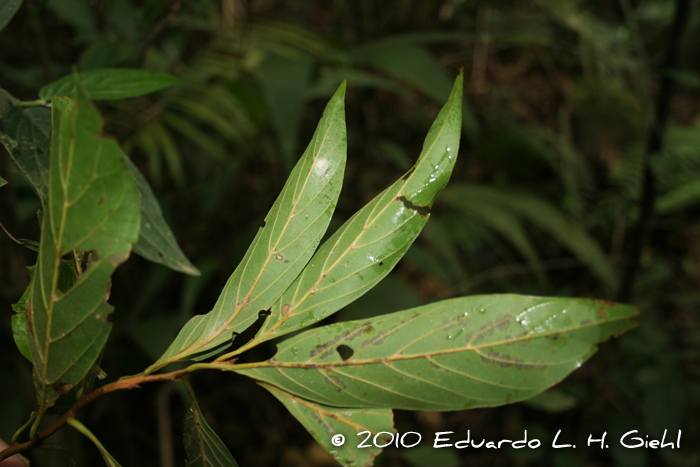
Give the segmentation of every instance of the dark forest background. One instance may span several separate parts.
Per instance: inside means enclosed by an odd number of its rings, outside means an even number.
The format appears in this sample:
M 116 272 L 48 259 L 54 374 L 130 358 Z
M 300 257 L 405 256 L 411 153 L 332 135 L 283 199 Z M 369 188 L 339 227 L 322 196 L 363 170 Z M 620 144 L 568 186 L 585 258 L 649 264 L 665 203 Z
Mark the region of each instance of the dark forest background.
M 241 257 L 311 136 L 329 96 L 347 78 L 348 161 L 344 186 L 329 232 L 410 167 L 460 68 L 465 72 L 464 126 L 459 158 L 449 186 L 437 200 L 428 226 L 388 278 L 327 322 L 371 316 L 457 296 L 497 293 L 592 297 L 629 302 L 640 307 L 640 327 L 609 343 L 565 381 L 533 400 L 500 408 L 453 412 L 395 412 L 397 430 L 423 432 L 422 448 L 384 450 L 376 466 L 700 466 L 700 127 L 700 10 L 690 0 L 197 0 L 27 0 L 0 36 L 0 86 L 22 100 L 36 99 L 38 88 L 79 68 L 130 67 L 171 73 L 184 79 L 182 85 L 144 97 L 99 104 L 108 128 L 150 181 L 185 253 L 203 273 L 189 278 L 134 256 L 115 273 L 111 298 L 114 327 L 102 364 L 110 379 L 139 372 L 155 360 L 191 315 L 208 312 Z M 242 466 L 323 466 L 336 464 L 277 400 L 247 379 L 230 374 L 202 373 L 191 378 L 206 417 Z M 82 414 L 84 421 L 124 466 L 182 466 L 181 417 L 186 402 L 176 387 L 165 384 L 108 395 Z M 25 267 L 35 263 L 34 253 L 0 236 L 0 437 L 8 440 L 34 407 L 31 369 L 11 340 L 10 309 L 29 282 Z M 11 182 L 0 190 L 0 222 L 18 237 L 39 239 L 38 197 L 0 151 L 0 173 Z M 435 431 L 454 431 L 453 440 L 466 439 L 468 430 L 473 438 L 489 440 L 539 438 L 544 446 L 536 450 L 430 449 Z M 673 440 L 682 429 L 681 450 L 623 449 L 617 440 L 630 429 L 658 439 L 666 429 Z M 96 449 L 68 429 L 51 439 L 72 448 L 79 465 L 102 465 Z M 62 453 L 31 454 L 37 467 L 68 465 Z M 586 447 L 587 437 L 600 438 L 605 431 L 610 448 Z M 551 441 L 561 428 L 560 441 L 577 445 L 576 449 L 551 449 Z M 250 358 L 266 357 L 275 349 L 270 343 Z

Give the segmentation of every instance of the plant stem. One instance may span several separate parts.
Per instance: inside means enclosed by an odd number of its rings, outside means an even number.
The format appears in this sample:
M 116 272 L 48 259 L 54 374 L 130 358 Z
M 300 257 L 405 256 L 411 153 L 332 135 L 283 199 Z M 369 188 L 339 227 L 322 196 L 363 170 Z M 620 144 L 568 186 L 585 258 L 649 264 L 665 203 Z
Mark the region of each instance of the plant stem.
M 180 376 L 207 369 L 214 369 L 224 371 L 231 371 L 236 369 L 251 368 L 264 365 L 264 362 L 234 365 L 232 360 L 227 362 L 205 363 L 194 364 L 183 369 L 161 374 L 151 375 L 137 375 L 123 378 L 96 389 L 89 394 L 84 396 L 69 409 L 63 416 L 42 432 L 37 433 L 26 442 L 20 444 L 13 436 L 13 443 L 6 449 L 0 452 L 0 461 L 20 452 L 22 452 L 34 447 L 38 447 L 49 437 L 64 425 L 69 424 L 77 429 L 75 418 L 80 410 L 84 407 L 105 394 L 119 390 L 139 388 L 141 384 L 162 381 L 174 381 L 183 382 Z M 30 423 L 34 420 L 34 426 L 38 426 L 38 418 L 34 412 L 28 423 L 18 431 L 20 433 Z
M 185 374 L 191 373 L 198 370 L 208 368 L 210 364 L 196 364 L 184 369 L 162 374 L 143 376 L 135 376 L 122 379 L 113 382 L 96 389 L 89 394 L 84 396 L 66 412 L 63 416 L 42 432 L 36 433 L 30 440 L 23 443 L 14 442 L 10 447 L 0 452 L 0 461 L 9 457 L 14 454 L 36 447 L 68 422 L 68 419 L 74 418 L 81 409 L 103 395 L 117 390 L 138 388 L 141 384 L 159 381 L 169 380 L 173 380 Z
M 629 300 L 638 273 L 641 254 L 649 231 L 654 212 L 654 207 L 656 195 L 655 181 L 651 165 L 652 156 L 660 153 L 663 147 L 663 139 L 670 110 L 671 98 L 673 94 L 674 83 L 666 72 L 674 68 L 677 62 L 678 51 L 684 30 L 689 16 L 690 0 L 676 0 L 674 19 L 669 32 L 670 36 L 665 59 L 660 69 L 662 74 L 660 87 L 657 97 L 652 121 L 649 130 L 643 164 L 643 172 L 642 189 L 640 201 L 640 214 L 630 241 L 619 289 L 616 297 L 618 301 L 625 302 Z
M 40 106 L 44 106 L 48 104 L 48 101 L 47 101 L 43 99 L 35 99 L 37 100 L 27 101 L 19 101 L 18 100 L 17 105 L 21 107 L 29 107 Z

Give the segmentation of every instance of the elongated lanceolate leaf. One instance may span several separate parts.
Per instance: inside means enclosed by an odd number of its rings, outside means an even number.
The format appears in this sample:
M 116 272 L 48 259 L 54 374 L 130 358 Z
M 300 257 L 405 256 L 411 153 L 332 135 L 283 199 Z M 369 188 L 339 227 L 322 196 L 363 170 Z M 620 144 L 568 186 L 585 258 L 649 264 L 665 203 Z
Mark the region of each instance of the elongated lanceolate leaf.
M 301 274 L 273 306 L 270 315 L 250 345 L 283 335 L 319 321 L 361 296 L 389 273 L 417 237 L 428 220 L 432 203 L 447 183 L 452 172 L 459 148 L 461 125 L 462 75 L 456 80 L 449 98 L 428 133 L 419 160 L 409 172 L 365 206 L 340 228 L 318 251 Z
M 0 187 L 1 187 L 7 184 L 7 181 L 0 176 Z
M 114 68 L 104 68 L 83 71 L 79 73 L 79 78 L 83 87 L 89 98 L 96 100 L 112 100 L 134 97 L 157 91 L 180 83 L 181 79 L 168 74 L 138 69 Z M 39 98 L 46 100 L 50 100 L 52 96 L 72 96 L 74 91 L 74 79 L 71 74 L 41 88 L 39 92 Z
M 229 279 L 213 310 L 207 314 L 196 316 L 186 324 L 166 352 L 147 372 L 151 372 L 169 363 L 198 354 L 197 359 L 206 358 L 230 343 L 233 332 L 241 332 L 257 319 L 258 312 L 269 308 L 297 276 L 312 255 L 326 230 L 335 207 L 342 184 L 347 147 L 344 107 L 345 84 L 343 83 L 331 99 L 306 151 L 292 172 L 241 263 Z
M 237 463 L 226 446 L 212 429 L 204 418 L 202 414 L 194 394 L 188 385 L 190 400 L 184 416 L 184 424 L 185 428 L 183 440 L 187 458 L 185 466 L 189 467 L 238 467 Z
M 50 146 L 49 148 L 50 110 L 45 108 L 35 108 L 25 110 L 19 107 L 12 107 L 4 117 L 4 129 L 11 140 L 0 138 L 14 162 L 28 181 L 33 185 L 43 204 L 48 196 Z
M 28 342 L 40 391 L 40 405 L 51 402 L 83 379 L 97 359 L 106 341 L 111 328 L 106 316 L 113 310 L 106 302 L 109 294 L 110 277 L 115 268 L 128 258 L 132 245 L 138 237 L 140 214 L 138 190 L 115 141 L 102 134 L 102 118 L 82 91 L 77 90 L 74 101 L 67 98 L 53 98 L 52 103 L 52 138 L 49 197 L 43 220 L 40 248 L 32 285 L 31 300 L 27 313 Z M 89 266 L 69 289 L 61 290 L 62 257 L 75 251 L 91 253 Z
M 164 265 L 174 270 L 191 275 L 200 275 L 199 271 L 187 258 L 181 250 L 170 228 L 164 218 L 159 204 L 149 184 L 138 169 L 129 158 L 125 156 L 125 160 L 138 187 L 140 195 L 141 217 L 141 227 L 138 240 L 134 247 L 134 252 L 148 260 Z
M 381 445 L 390 444 L 394 432 L 392 410 L 387 408 L 344 408 L 332 407 L 308 401 L 268 384 L 260 383 L 264 387 L 280 400 L 295 418 L 309 431 L 319 444 L 332 454 L 339 463 L 344 466 L 362 467 L 372 465 L 375 457 L 381 452 L 381 448 L 376 447 L 373 438 L 377 437 L 377 444 Z M 333 445 L 332 440 L 335 435 L 342 435 L 345 442 L 339 446 Z M 366 438 L 367 434 L 357 435 L 364 432 L 369 432 L 370 442 L 363 443 Z M 370 447 L 358 448 L 362 443 Z
M 457 410 L 501 405 L 529 398 L 557 383 L 578 367 L 596 351 L 596 344 L 636 325 L 630 318 L 638 314 L 635 307 L 596 300 L 564 298 L 546 298 L 511 295 L 485 295 L 454 299 L 366 320 L 334 324 L 303 333 L 281 343 L 274 358 L 238 372 L 279 387 L 302 398 L 333 406 L 348 407 L 385 407 L 428 410 Z

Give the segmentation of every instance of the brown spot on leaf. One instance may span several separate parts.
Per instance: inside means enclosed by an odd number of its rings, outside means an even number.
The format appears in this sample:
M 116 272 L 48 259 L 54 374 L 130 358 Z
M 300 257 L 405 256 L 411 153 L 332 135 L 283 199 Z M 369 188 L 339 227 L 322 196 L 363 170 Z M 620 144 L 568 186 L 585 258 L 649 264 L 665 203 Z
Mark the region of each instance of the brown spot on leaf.
M 286 264 L 287 263 L 289 263 L 289 260 L 285 259 L 281 254 L 276 254 L 275 257 L 277 260 L 281 261 Z
M 363 348 L 370 345 L 374 346 L 381 345 L 382 343 L 388 335 L 388 331 L 380 331 L 374 336 L 367 340 L 362 343 L 362 348 Z
M 608 318 L 604 308 L 601 307 L 599 310 L 599 312 L 602 318 L 607 322 L 608 320 Z
M 507 330 L 510 325 L 509 316 L 499 316 L 497 319 L 501 322 L 495 327 L 499 330 Z
M 25 312 L 25 318 L 29 332 L 33 337 L 34 335 L 34 330 L 31 318 L 31 298 L 27 301 L 27 306 Z
M 515 366 L 518 368 L 526 370 L 531 370 L 535 369 L 538 365 L 525 364 L 523 360 L 508 354 L 502 354 L 496 351 L 492 351 L 485 356 L 483 354 L 481 358 L 484 363 L 494 363 L 504 368 L 507 368 Z
M 617 304 L 617 303 L 612 301 L 601 299 L 600 299 L 597 301 L 607 306 L 616 306 Z
M 128 259 L 130 253 L 131 252 L 128 251 L 124 252 L 119 252 L 109 256 L 108 260 L 109 264 L 115 268 L 122 263 Z
M 322 354 L 326 354 L 332 352 L 336 345 L 337 344 L 345 340 L 350 341 L 365 331 L 366 325 L 352 330 L 345 331 L 337 335 L 330 340 L 322 344 L 318 344 L 310 353 L 309 356 L 313 358 Z M 362 346 L 364 347 L 364 343 Z
M 62 395 L 68 393 L 74 386 L 73 384 L 67 383 L 63 383 L 59 381 L 51 385 L 51 386 L 57 393 Z
M 104 204 L 105 199 L 103 198 L 105 197 L 100 197 L 97 202 L 97 205 L 100 206 L 103 204 Z
M 281 309 L 281 313 L 283 316 L 287 316 L 287 313 L 288 315 L 290 309 L 290 305 L 288 304 L 284 304 Z
M 326 373 L 324 376 L 324 381 L 327 383 L 332 385 L 337 392 L 341 392 L 345 390 L 347 388 L 346 384 L 341 381 L 337 376 L 330 374 Z

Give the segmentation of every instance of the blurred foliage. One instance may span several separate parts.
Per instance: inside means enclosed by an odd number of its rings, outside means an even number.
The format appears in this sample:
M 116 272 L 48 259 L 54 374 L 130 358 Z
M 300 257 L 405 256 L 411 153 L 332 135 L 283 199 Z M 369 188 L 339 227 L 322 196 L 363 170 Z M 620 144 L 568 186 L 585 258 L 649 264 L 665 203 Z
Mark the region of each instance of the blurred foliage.
M 0 35 L 0 85 L 18 98 L 34 100 L 40 87 L 69 73 L 74 63 L 80 71 L 109 67 L 129 67 L 177 75 L 184 84 L 146 97 L 100 103 L 107 125 L 151 183 L 184 251 L 203 274 L 188 278 L 133 256 L 114 278 L 115 328 L 102 365 L 110 375 L 134 374 L 158 356 L 192 314 L 207 312 L 245 250 L 311 134 L 324 103 L 343 79 L 347 79 L 349 155 L 344 189 L 329 233 L 404 170 L 417 155 L 423 134 L 449 92 L 451 80 L 461 66 L 466 72 L 463 149 L 449 188 L 435 206 L 432 220 L 391 276 L 332 320 L 371 316 L 458 295 L 503 292 L 615 298 L 628 243 L 638 220 L 645 150 L 660 80 L 668 76 L 675 84 L 663 150 L 650 156 L 657 191 L 655 212 L 631 300 L 641 308 L 641 327 L 602 351 L 557 388 L 529 402 L 495 409 L 445 413 L 397 412 L 398 431 L 419 431 L 427 441 L 438 431 L 454 431 L 453 439 L 466 439 L 467 433 L 490 440 L 520 439 L 524 430 L 544 443 L 537 450 L 387 450 L 375 461 L 378 466 L 443 465 L 546 465 L 691 466 L 700 463 L 700 382 L 700 292 L 700 66 L 697 62 L 700 12 L 692 9 L 674 70 L 662 68 L 676 3 L 670 0 L 534 0 L 526 1 L 476 0 L 300 1 L 260 0 L 27 0 Z M 332 460 L 274 398 L 235 375 L 202 374 L 193 379 L 205 416 L 242 465 L 334 465 Z M 173 390 L 146 388 L 137 395 L 121 394 L 97 402 L 87 415 L 96 433 L 126 465 L 168 465 L 163 452 L 177 432 L 186 400 Z M 9 318 L 0 321 L 0 436 L 8 439 L 32 405 L 31 376 L 12 343 Z M 38 199 L 4 154 L 0 155 L 0 173 L 11 182 L 0 190 L 0 218 L 15 237 L 37 239 Z M 0 307 L 7 311 L 25 288 L 32 253 L 0 237 Z M 622 449 L 617 442 L 621 433 L 635 429 L 651 437 L 683 429 L 681 450 Z M 93 465 L 101 461 L 95 448 L 84 446 L 78 464 Z M 559 429 L 576 450 L 552 450 L 551 441 Z M 598 437 L 607 431 L 611 449 L 584 446 L 589 435 Z M 36 456 L 34 465 L 65 465 L 65 458 Z M 56 443 L 79 442 L 68 433 Z M 159 432 L 159 447 L 149 443 L 154 431 Z M 0 94 L 0 115 L 9 109 Z

